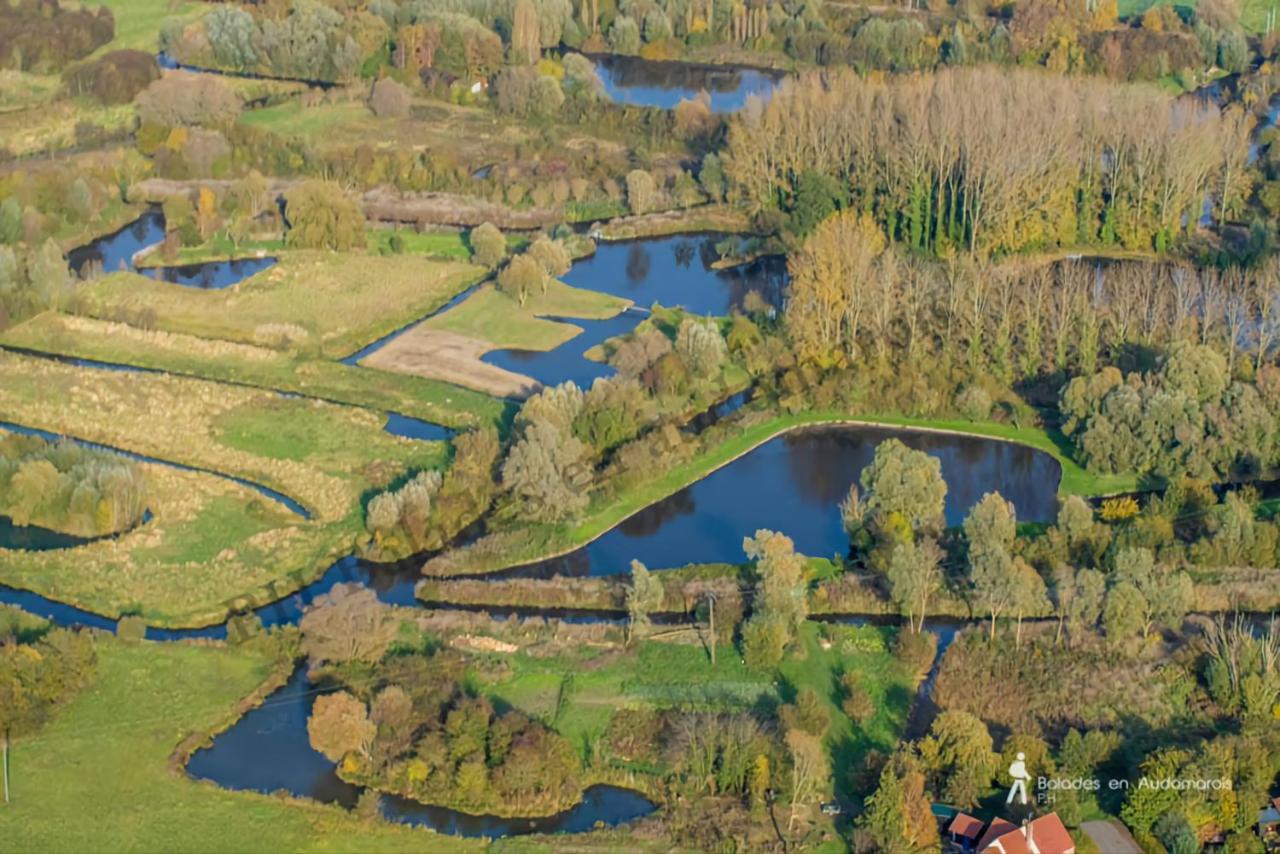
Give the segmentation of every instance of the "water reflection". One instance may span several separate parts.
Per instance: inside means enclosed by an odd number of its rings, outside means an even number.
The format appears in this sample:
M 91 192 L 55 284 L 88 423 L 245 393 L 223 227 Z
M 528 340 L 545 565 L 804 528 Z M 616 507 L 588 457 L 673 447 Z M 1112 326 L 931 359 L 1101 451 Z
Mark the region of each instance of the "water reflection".
M 617 103 L 672 109 L 682 100 L 693 99 L 704 91 L 709 95 L 711 111 L 722 113 L 740 110 L 752 95 L 767 99 L 783 76 L 780 72 L 745 67 L 700 65 L 681 62 L 652 61 L 629 56 L 608 55 L 594 58 L 596 69 L 610 98 Z
M 625 572 L 634 558 L 653 568 L 669 568 L 693 563 L 736 562 L 743 560 L 742 539 L 765 527 L 791 536 L 800 552 L 815 556 L 842 554 L 848 546 L 837 506 L 873 456 L 876 445 L 892 437 L 938 458 L 948 487 L 945 512 L 947 524 L 957 526 L 986 492 L 997 491 L 1014 504 L 1021 521 L 1046 521 L 1054 518 L 1060 467 L 1051 456 L 1022 445 L 971 437 L 866 427 L 825 427 L 789 434 L 774 439 L 687 488 L 654 505 L 588 545 L 568 555 L 511 570 L 510 575 L 603 575 Z
M 668 307 L 681 307 L 698 315 L 723 316 L 734 310 L 743 310 L 752 291 L 767 304 L 781 308 L 787 277 L 784 259 L 774 256 L 728 270 L 714 270 L 711 265 L 721 257 L 715 247 L 726 235 L 679 236 L 601 244 L 594 255 L 576 262 L 563 280 L 571 286 L 605 293 L 631 300 L 636 308 L 600 322 L 566 317 L 562 321 L 584 330 L 561 346 L 547 352 L 504 350 L 489 352 L 483 361 L 533 378 L 548 386 L 569 380 L 587 388 L 596 377 L 609 376 L 614 371 L 609 366 L 583 358 L 585 352 L 611 338 L 629 332 L 645 318 L 647 309 L 656 303 Z

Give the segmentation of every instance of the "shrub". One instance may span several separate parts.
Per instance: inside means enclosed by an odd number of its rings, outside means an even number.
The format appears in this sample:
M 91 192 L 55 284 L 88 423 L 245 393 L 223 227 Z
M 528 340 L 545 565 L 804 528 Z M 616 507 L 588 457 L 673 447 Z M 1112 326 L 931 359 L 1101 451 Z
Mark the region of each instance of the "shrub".
M 164 126 L 213 124 L 230 124 L 240 112 L 241 102 L 229 85 L 218 76 L 173 72 L 153 82 L 136 97 L 139 115 L 142 122 Z
M 411 96 L 408 89 L 393 79 L 389 78 L 383 78 L 374 84 L 369 100 L 369 107 L 376 116 L 383 118 L 402 118 L 409 115 L 411 103 Z
M 90 95 L 103 104 L 123 104 L 132 101 L 137 95 L 160 77 L 159 69 L 152 54 L 136 50 L 122 50 L 108 53 L 97 59 L 72 67 L 64 75 L 68 91 L 73 95 Z

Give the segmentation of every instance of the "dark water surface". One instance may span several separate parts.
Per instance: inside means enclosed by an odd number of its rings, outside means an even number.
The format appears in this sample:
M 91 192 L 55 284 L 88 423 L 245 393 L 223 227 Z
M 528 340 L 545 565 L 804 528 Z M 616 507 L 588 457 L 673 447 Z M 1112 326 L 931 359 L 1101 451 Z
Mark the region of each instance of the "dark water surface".
M 165 234 L 165 222 L 163 214 L 159 210 L 151 209 L 144 213 L 140 218 L 118 230 L 74 249 L 68 255 L 68 262 L 71 269 L 81 274 L 89 263 L 98 264 L 103 273 L 130 271 L 155 279 L 183 286 L 201 289 L 221 289 L 231 286 L 274 265 L 277 259 L 271 257 L 249 258 L 167 267 L 153 267 L 137 268 L 133 260 L 137 253 L 163 241 Z
M 948 489 L 945 512 L 948 525 L 958 525 L 986 492 L 997 491 L 1016 506 L 1019 521 L 1049 521 L 1056 516 L 1060 464 L 1047 454 L 1022 445 L 972 437 L 872 427 L 829 427 L 805 430 L 777 437 L 696 483 L 634 515 L 592 543 L 565 556 L 510 570 L 510 575 L 604 575 L 625 572 L 634 558 L 655 569 L 696 563 L 743 561 L 742 539 L 765 527 L 791 536 L 799 551 L 812 556 L 843 555 L 848 546 L 838 507 L 881 441 L 893 437 L 940 459 Z
M 316 697 L 323 693 L 308 680 L 305 667 L 299 667 L 284 686 L 214 739 L 212 746 L 195 752 L 186 769 L 191 776 L 215 782 L 225 788 L 269 793 L 284 790 L 295 795 L 352 808 L 361 789 L 338 778 L 334 764 L 310 746 L 306 724 Z M 424 805 L 400 796 L 384 796 L 383 814 L 392 821 L 430 827 L 442 833 L 475 837 L 494 837 L 530 833 L 585 832 L 599 822 L 612 826 L 652 813 L 654 805 L 637 792 L 611 786 L 595 786 L 586 790 L 582 802 L 561 814 L 539 819 L 518 819 L 471 815 L 441 807 Z
M 781 72 L 746 67 L 701 65 L 681 62 L 653 61 L 630 56 L 603 55 L 594 58 L 596 69 L 610 98 L 617 103 L 672 109 L 682 100 L 693 100 L 702 90 L 708 93 L 712 111 L 722 113 L 740 110 L 752 95 L 767 99 L 783 76 Z
M 577 261 L 562 280 L 573 287 L 606 293 L 633 301 L 635 307 L 615 317 L 599 321 L 566 318 L 562 320 L 584 331 L 550 352 L 499 350 L 484 355 L 483 361 L 533 378 L 548 386 L 571 380 L 586 389 L 596 378 L 613 374 L 611 367 L 586 359 L 583 354 L 594 346 L 631 330 L 644 320 L 652 304 L 683 308 L 698 315 L 723 316 L 742 307 L 748 293 L 755 291 L 769 304 L 780 308 L 787 279 L 784 259 L 773 256 L 739 267 L 718 271 L 710 267 L 720 257 L 714 246 L 726 236 L 719 233 L 600 243 L 594 255 Z

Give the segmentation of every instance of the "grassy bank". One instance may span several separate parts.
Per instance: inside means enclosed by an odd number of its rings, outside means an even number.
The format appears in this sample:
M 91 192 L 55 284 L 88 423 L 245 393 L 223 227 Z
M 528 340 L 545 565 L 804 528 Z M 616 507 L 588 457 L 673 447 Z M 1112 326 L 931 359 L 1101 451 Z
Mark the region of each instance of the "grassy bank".
M 170 773 L 168 757 L 187 733 L 216 726 L 270 673 L 271 657 L 248 651 L 172 644 L 128 646 L 106 638 L 98 640 L 98 672 L 94 683 L 33 736 L 17 741 L 12 752 L 13 803 L 0 809 L 0 835 L 6 849 L 16 851 L 335 851 L 478 850 L 478 844 L 401 826 L 362 823 L 336 807 L 226 790 Z
M 147 325 L 164 331 L 258 345 L 287 339 L 297 349 L 334 358 L 344 356 L 430 312 L 486 274 L 482 268 L 454 262 L 431 261 L 418 256 L 292 251 L 282 254 L 278 264 L 228 289 L 209 291 L 187 288 L 129 273 L 115 273 L 80 286 L 88 315 L 110 320 L 147 316 Z
M 349 553 L 363 530 L 363 497 L 409 471 L 443 466 L 449 453 L 446 443 L 401 439 L 382 431 L 384 416 L 364 410 L 267 394 L 256 390 L 158 374 L 131 374 L 83 368 L 0 352 L 0 413 L 21 424 L 242 478 L 268 486 L 300 502 L 312 513 L 309 521 L 289 513 L 268 498 L 224 481 L 206 488 L 158 468 L 156 520 L 127 537 L 95 544 L 90 548 L 23 557 L 4 570 L 13 582 L 106 614 L 136 611 L 157 625 L 202 625 L 220 620 L 229 609 L 276 600 L 312 580 L 336 558 Z
M 0 344 L 50 354 L 137 366 L 223 382 L 238 383 L 397 413 L 458 428 L 499 422 L 505 406 L 487 395 L 439 381 L 359 367 L 295 352 L 174 333 L 144 330 L 127 324 L 47 312 L 0 334 Z
M 431 318 L 423 324 L 422 329 L 452 332 L 485 341 L 495 349 L 551 350 L 575 337 L 581 330 L 574 326 L 544 318 L 561 317 L 601 320 L 615 316 L 629 305 L 628 301 L 599 292 L 571 287 L 553 279 L 548 285 L 545 293 L 535 293 L 522 305 L 495 287 L 484 286 L 455 308 Z
M 737 233 L 750 232 L 752 228 L 749 219 L 744 213 L 722 205 L 705 205 L 685 210 L 664 212 L 634 216 L 617 217 L 603 224 L 599 230 L 602 239 L 612 241 L 666 236 L 700 232 L 720 232 Z
M 976 436 L 1029 445 L 1054 457 L 1063 468 L 1058 490 L 1059 495 L 1096 495 L 1130 491 L 1137 487 L 1135 475 L 1097 476 L 1086 471 L 1067 455 L 1066 437 L 1038 428 L 956 420 L 935 420 L 902 416 L 854 415 L 831 410 L 767 416 L 760 412 L 751 424 L 692 459 L 674 467 L 605 502 L 594 503 L 575 527 L 533 526 L 508 533 L 500 548 L 455 551 L 443 573 L 455 575 L 491 572 L 564 554 L 597 538 L 636 513 L 703 478 L 772 439 L 791 430 L 823 425 L 886 426 Z

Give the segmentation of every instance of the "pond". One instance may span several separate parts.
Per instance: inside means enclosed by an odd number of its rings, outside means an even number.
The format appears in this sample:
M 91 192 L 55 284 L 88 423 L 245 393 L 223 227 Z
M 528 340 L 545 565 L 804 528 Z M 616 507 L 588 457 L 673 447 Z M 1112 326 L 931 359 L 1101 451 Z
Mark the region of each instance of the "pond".
M 873 456 L 876 445 L 891 437 L 938 458 L 948 487 L 945 514 L 948 525 L 958 525 L 986 492 L 997 491 L 1016 506 L 1019 521 L 1050 521 L 1056 516 L 1060 464 L 1047 454 L 1022 445 L 967 436 L 873 427 L 832 426 L 804 430 L 776 437 L 696 483 L 644 509 L 588 545 L 566 555 L 507 571 L 511 575 L 538 577 L 557 575 L 605 575 L 625 572 L 634 558 L 653 568 L 671 568 L 696 563 L 743 561 L 742 539 L 765 527 L 791 536 L 798 550 L 810 556 L 844 555 L 847 544 L 838 506 Z
M 227 288 L 274 265 L 277 259 L 271 257 L 254 257 L 176 266 L 136 267 L 135 258 L 139 252 L 162 242 L 165 236 L 165 220 L 160 210 L 150 209 L 138 219 L 115 232 L 96 239 L 69 252 L 68 261 L 70 268 L 81 276 L 96 268 L 103 273 L 129 271 L 155 279 L 183 286 L 206 290 Z
M 295 795 L 351 808 L 359 797 L 361 789 L 338 778 L 334 764 L 310 746 L 306 723 L 317 695 L 324 693 L 308 680 L 305 667 L 298 668 L 285 685 L 215 738 L 212 745 L 193 754 L 186 770 L 192 777 L 212 781 L 225 788 L 269 793 L 284 790 Z M 389 820 L 430 827 L 441 833 L 473 837 L 495 837 L 529 833 L 584 832 L 601 822 L 611 827 L 653 812 L 654 805 L 637 792 L 611 786 L 593 786 L 585 791 L 581 803 L 561 814 L 538 819 L 518 819 L 471 815 L 394 796 L 383 797 L 383 813 Z
M 35 551 L 45 551 L 72 548 L 91 542 L 96 538 L 81 537 L 33 525 L 16 525 L 11 518 L 0 515 L 0 549 Z
M 628 332 L 644 320 L 654 302 L 667 307 L 680 307 L 699 315 L 724 316 L 734 309 L 743 309 L 748 293 L 755 292 L 766 303 L 780 309 L 787 280 L 785 261 L 776 255 L 722 271 L 711 268 L 720 256 L 715 246 L 726 237 L 720 233 L 601 243 L 594 254 L 576 262 L 562 280 L 573 287 L 597 291 L 632 300 L 634 307 L 615 317 L 599 321 L 566 318 L 562 320 L 584 331 L 552 351 L 497 350 L 484 355 L 483 361 L 552 385 L 570 380 L 587 389 L 596 378 L 611 375 L 614 369 L 583 357 L 585 352 L 611 338 Z
M 682 100 L 691 100 L 704 90 L 709 95 L 711 110 L 718 113 L 732 112 L 741 109 L 752 95 L 767 99 L 784 75 L 778 71 L 740 66 L 715 66 L 672 61 L 651 61 L 632 56 L 614 55 L 600 55 L 593 58 L 597 72 L 609 97 L 617 103 L 672 109 Z

